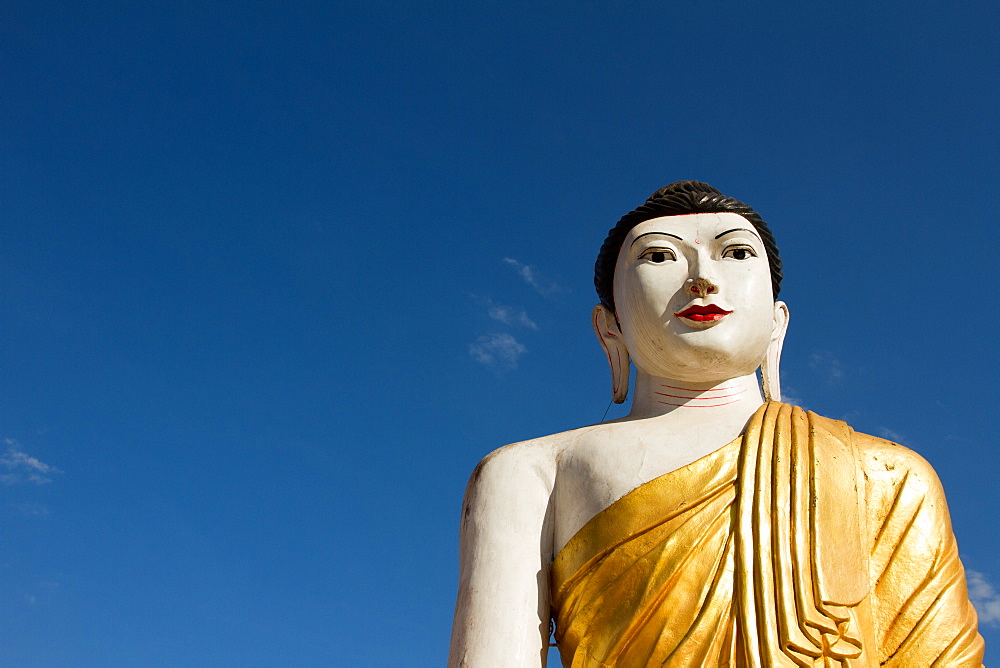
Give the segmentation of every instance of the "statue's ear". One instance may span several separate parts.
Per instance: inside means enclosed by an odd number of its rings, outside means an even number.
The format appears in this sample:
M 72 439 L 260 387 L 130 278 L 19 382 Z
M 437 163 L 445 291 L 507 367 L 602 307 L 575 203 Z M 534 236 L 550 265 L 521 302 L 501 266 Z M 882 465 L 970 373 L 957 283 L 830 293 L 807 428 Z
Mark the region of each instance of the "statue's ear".
M 769 401 L 781 401 L 781 397 L 779 367 L 782 348 L 789 321 L 789 313 L 787 305 L 783 302 L 777 300 L 774 305 L 774 318 L 771 339 L 761 366 L 762 383 L 765 399 Z
M 628 394 L 630 369 L 628 351 L 615 316 L 609 309 L 602 304 L 598 304 L 593 310 L 592 319 L 594 330 L 607 356 L 611 371 L 613 402 L 620 404 L 624 402 Z

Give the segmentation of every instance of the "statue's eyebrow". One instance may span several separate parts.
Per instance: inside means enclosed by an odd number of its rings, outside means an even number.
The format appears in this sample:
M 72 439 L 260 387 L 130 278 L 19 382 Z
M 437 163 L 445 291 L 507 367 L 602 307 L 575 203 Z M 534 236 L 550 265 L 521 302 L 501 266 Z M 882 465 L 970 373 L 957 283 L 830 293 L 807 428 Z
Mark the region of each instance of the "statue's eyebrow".
M 641 238 L 645 236 L 652 235 L 659 235 L 668 236 L 674 238 L 678 240 L 683 241 L 683 239 L 679 236 L 664 232 L 648 232 L 637 236 L 630 245 L 630 247 Z
M 719 234 L 715 236 L 715 239 L 718 239 L 727 234 L 738 231 L 742 231 L 751 233 L 755 235 L 760 241 L 760 236 L 753 230 L 745 228 L 734 228 Z M 762 239 L 760 243 L 763 243 Z

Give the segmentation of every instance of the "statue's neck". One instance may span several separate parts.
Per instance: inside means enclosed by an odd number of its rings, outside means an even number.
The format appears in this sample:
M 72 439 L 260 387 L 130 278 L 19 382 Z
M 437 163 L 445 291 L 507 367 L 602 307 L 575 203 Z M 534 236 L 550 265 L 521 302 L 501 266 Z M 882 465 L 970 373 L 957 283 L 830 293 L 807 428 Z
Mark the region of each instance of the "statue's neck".
M 632 408 L 627 419 L 667 418 L 703 422 L 719 420 L 729 421 L 749 418 L 765 400 L 755 374 L 735 378 L 720 382 L 707 382 L 699 383 L 654 376 L 638 371 Z

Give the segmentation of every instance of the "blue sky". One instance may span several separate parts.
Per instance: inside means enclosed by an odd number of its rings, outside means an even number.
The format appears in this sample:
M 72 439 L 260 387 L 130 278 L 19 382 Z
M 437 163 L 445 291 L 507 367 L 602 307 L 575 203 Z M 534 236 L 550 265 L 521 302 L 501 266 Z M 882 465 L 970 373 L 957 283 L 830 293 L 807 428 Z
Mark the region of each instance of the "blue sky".
M 964 564 L 972 572 L 990 664 L 1000 659 L 999 456 L 991 414 L 998 357 L 995 343 L 1000 136 L 997 132 L 1000 6 L 992 2 L 745 5 L 741 3 L 106 3 L 4 2 L 0 36 L 0 300 L 0 527 L 0 663 L 7 665 L 442 665 L 446 655 L 457 576 L 457 519 L 466 478 L 479 458 L 505 443 L 597 422 L 608 406 L 611 382 L 589 325 L 593 260 L 609 226 L 658 187 L 677 179 L 703 179 L 756 207 L 775 232 L 786 267 L 782 296 L 793 314 L 782 366 L 785 392 L 810 409 L 915 448 L 935 466 L 945 486 Z

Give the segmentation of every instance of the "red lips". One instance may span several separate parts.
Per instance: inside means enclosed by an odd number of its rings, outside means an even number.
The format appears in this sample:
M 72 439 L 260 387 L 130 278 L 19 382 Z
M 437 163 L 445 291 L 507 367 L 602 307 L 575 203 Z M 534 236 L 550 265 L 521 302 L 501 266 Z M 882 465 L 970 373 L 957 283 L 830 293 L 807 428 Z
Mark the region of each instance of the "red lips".
M 693 305 L 682 311 L 674 314 L 675 316 L 699 322 L 717 321 L 721 319 L 732 312 L 723 309 L 713 304 L 703 306 L 701 305 Z

